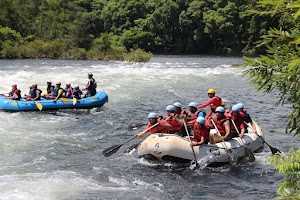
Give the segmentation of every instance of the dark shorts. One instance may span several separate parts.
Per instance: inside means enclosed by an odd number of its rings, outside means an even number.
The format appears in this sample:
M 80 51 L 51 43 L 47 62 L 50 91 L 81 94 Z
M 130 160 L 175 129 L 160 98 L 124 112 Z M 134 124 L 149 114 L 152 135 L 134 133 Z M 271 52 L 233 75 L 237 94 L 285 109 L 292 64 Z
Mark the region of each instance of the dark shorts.
M 238 133 L 235 131 L 231 131 L 228 138 L 225 140 L 227 141 L 235 137 L 238 137 Z

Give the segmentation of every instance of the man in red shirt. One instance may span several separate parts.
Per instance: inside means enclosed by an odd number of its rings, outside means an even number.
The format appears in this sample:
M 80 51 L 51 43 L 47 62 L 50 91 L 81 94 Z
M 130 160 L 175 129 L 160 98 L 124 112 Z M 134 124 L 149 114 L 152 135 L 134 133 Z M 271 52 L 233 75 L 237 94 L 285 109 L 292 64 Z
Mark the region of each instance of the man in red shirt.
M 211 113 L 215 113 L 215 109 L 220 106 L 225 107 L 223 100 L 219 97 L 215 96 L 215 90 L 213 89 L 209 89 L 208 91 L 208 95 L 210 99 L 210 100 L 205 103 L 201 104 L 203 105 L 198 106 L 198 109 L 203 108 L 209 105 L 210 105 L 210 110 L 206 117 L 207 118 L 208 118 L 213 114 Z

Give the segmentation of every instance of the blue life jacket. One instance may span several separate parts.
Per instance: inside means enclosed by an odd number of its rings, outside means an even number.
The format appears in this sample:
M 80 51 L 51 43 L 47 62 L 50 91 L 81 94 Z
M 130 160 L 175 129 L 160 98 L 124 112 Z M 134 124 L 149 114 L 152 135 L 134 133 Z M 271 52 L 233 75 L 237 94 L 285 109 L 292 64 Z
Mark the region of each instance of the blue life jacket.
M 80 99 L 82 94 L 83 94 L 81 90 L 79 89 L 80 90 L 76 90 L 74 87 L 73 92 L 73 94 L 75 98 Z
M 35 98 L 36 96 L 36 89 L 34 88 L 30 90 L 29 93 L 29 94 L 31 98 Z
M 57 97 L 58 96 L 58 92 L 59 90 L 63 90 L 64 93 L 64 90 L 60 87 L 55 87 L 52 95 L 53 97 Z

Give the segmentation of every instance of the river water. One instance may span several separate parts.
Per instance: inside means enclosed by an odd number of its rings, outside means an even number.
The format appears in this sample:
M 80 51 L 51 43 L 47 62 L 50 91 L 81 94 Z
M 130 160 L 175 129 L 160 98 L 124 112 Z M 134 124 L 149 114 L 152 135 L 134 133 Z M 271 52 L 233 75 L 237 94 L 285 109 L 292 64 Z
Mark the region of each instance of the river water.
M 124 155 L 124 149 L 137 141 L 124 145 L 118 152 L 107 158 L 103 156 L 102 151 L 115 144 L 120 144 L 142 130 L 128 131 L 127 126 L 134 122 L 146 122 L 147 114 L 153 111 L 163 115 L 166 105 L 179 101 L 186 107 L 192 101 L 202 103 L 208 100 L 207 93 L 208 88 L 215 88 L 218 96 L 224 98 L 227 106 L 243 101 L 246 109 L 261 126 L 269 143 L 284 152 L 294 147 L 298 149 L 300 140 L 285 134 L 285 121 L 290 110 L 289 106 L 276 107 L 276 93 L 265 94 L 258 92 L 248 79 L 236 65 L 244 61 L 240 58 L 181 56 L 154 56 L 149 63 L 136 64 L 121 62 L 45 60 L 0 60 L 0 93 L 8 92 L 12 83 L 17 83 L 23 94 L 27 93 L 29 84 L 37 83 L 41 89 L 45 89 L 46 81 L 50 80 L 54 82 L 60 81 L 64 84 L 68 82 L 83 87 L 87 81 L 87 73 L 92 72 L 98 84 L 98 90 L 106 90 L 110 101 L 100 109 L 84 110 L 63 110 L 52 112 L 32 112 L 16 113 L 0 112 L 0 199 L 17 200 L 21 199 L 30 200 L 42 200 L 131 199 L 270 199 L 275 198 L 277 186 L 284 177 L 276 172 L 267 160 L 271 155 L 270 149 L 266 146 L 262 153 L 255 153 L 256 161 L 252 163 L 246 163 L 231 167 L 227 166 L 215 168 L 208 167 L 192 171 L 188 167 L 166 163 L 151 163 L 137 157 L 136 152 L 131 155 Z

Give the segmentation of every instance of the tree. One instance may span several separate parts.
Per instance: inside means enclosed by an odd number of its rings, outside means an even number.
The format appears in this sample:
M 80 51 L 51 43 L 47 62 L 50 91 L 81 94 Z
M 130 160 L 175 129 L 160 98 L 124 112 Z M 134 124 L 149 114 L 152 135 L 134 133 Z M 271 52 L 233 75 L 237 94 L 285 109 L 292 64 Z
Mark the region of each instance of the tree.
M 276 89 L 279 92 L 278 97 L 279 97 L 278 104 L 283 104 L 290 103 L 292 106 L 292 110 L 289 115 L 287 131 L 296 135 L 300 134 L 300 86 L 299 82 L 300 78 L 300 46 L 299 48 L 300 40 L 300 33 L 299 29 L 300 27 L 299 16 L 300 0 L 294 1 L 296 0 L 288 1 L 290 0 L 274 1 L 262 0 L 258 2 L 259 8 L 265 9 L 264 11 L 254 10 L 249 10 L 247 14 L 273 15 L 272 16 L 280 15 L 280 28 L 272 28 L 266 33 L 268 34 L 262 36 L 258 46 L 265 46 L 267 49 L 267 54 L 255 59 L 247 58 L 245 63 L 246 69 L 245 73 L 249 74 L 255 84 L 259 85 L 259 90 L 269 92 Z
M 300 56 L 300 23 L 299 19 L 300 13 L 300 0 L 283 0 L 279 1 L 259 0 L 257 10 L 249 10 L 246 15 L 251 15 L 255 14 L 264 15 L 269 15 L 273 17 L 278 17 L 280 26 L 279 28 L 271 28 L 266 35 L 262 35 L 258 46 L 265 46 L 267 49 L 267 54 L 255 59 L 247 58 L 245 65 L 246 69 L 245 73 L 249 75 L 254 83 L 259 85 L 259 89 L 268 92 L 274 90 L 278 91 L 278 104 L 284 104 L 288 103 L 292 105 L 292 109 L 289 115 L 288 121 L 287 132 L 294 134 L 294 136 L 300 136 Z M 278 199 L 300 199 L 300 150 L 295 151 L 292 149 L 285 155 L 276 154 L 270 159 L 270 163 L 274 165 L 276 170 L 280 173 L 285 173 L 284 182 L 280 184 L 277 191 Z

